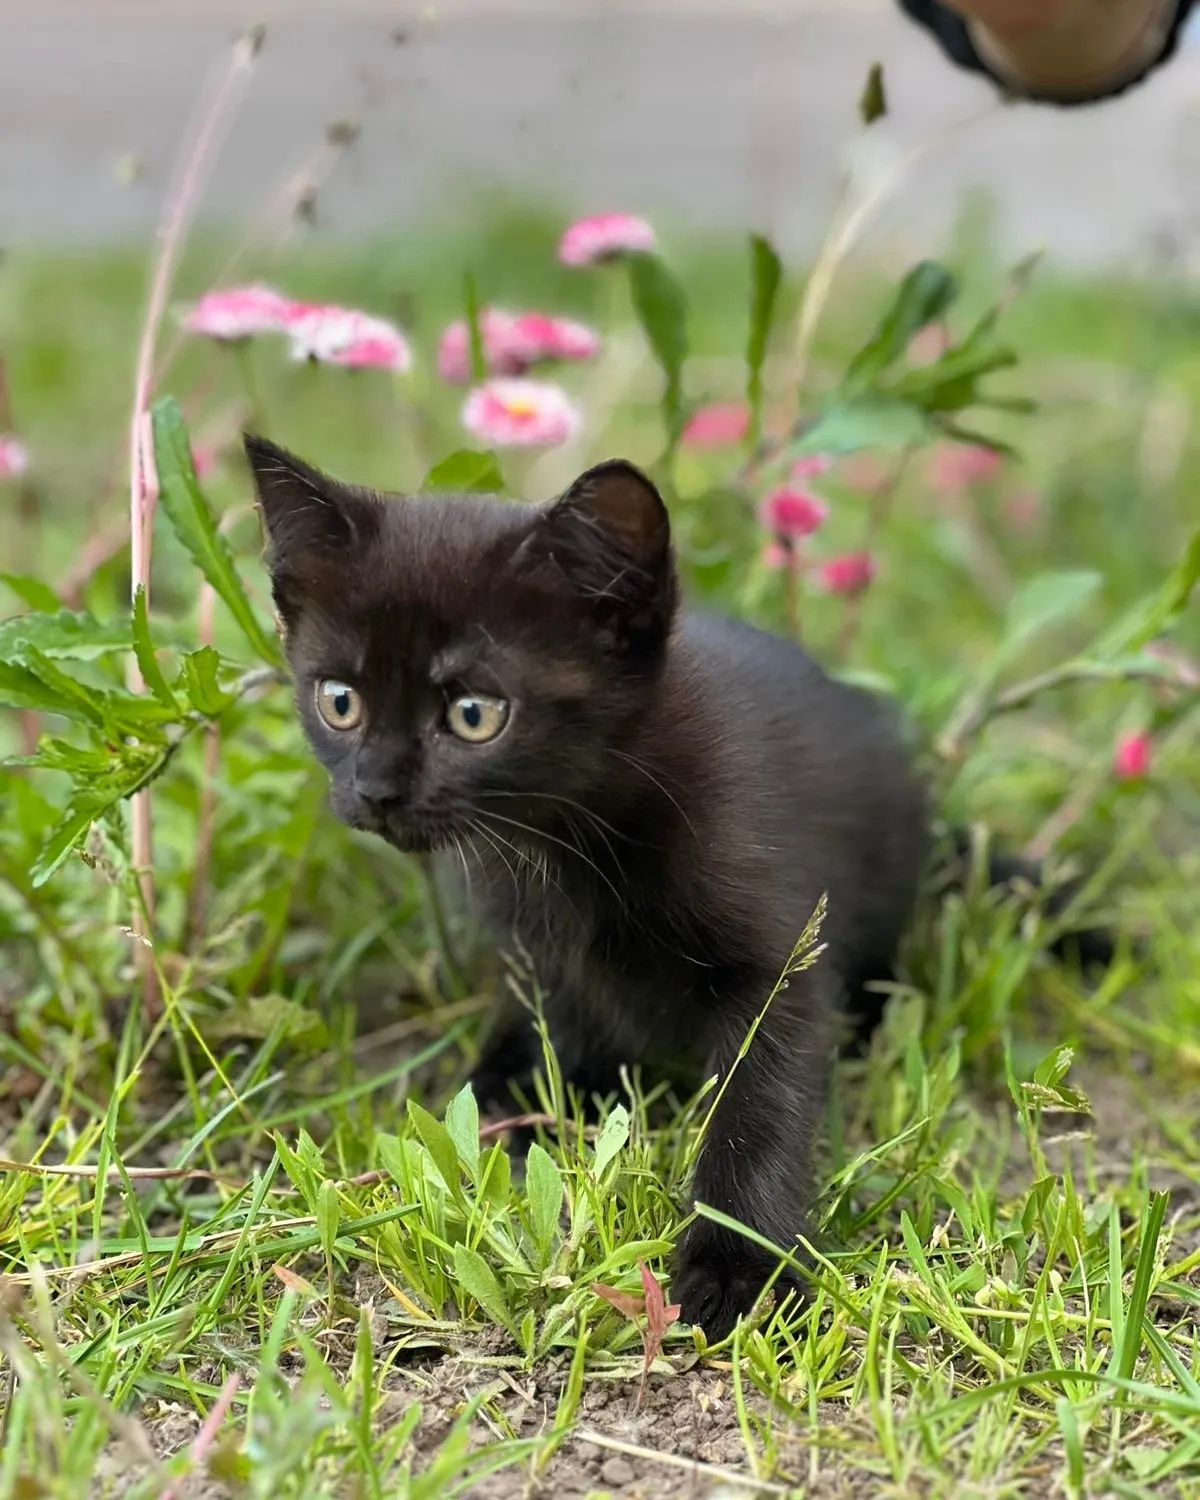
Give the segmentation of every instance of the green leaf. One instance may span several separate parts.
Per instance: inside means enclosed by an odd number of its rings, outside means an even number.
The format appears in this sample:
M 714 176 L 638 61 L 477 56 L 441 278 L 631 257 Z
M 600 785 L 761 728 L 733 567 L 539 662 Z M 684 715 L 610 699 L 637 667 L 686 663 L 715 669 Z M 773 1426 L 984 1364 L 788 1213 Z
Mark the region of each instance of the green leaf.
M 408 1116 L 417 1134 L 429 1153 L 437 1170 L 448 1190 L 457 1198 L 462 1199 L 461 1170 L 457 1151 L 447 1128 L 431 1114 L 410 1098 L 407 1102 Z
M 149 627 L 145 589 L 139 584 L 135 594 L 132 625 L 134 650 L 143 680 L 153 695 L 169 709 L 177 712 L 178 705 L 157 661 Z
M 782 272 L 782 264 L 776 251 L 765 237 L 754 233 L 750 239 L 751 259 L 751 306 L 746 356 L 747 370 L 747 398 L 751 413 L 750 441 L 752 445 L 760 438 L 763 396 L 762 375 Z
M 73 705 L 73 713 L 66 708 L 59 711 L 70 712 L 70 716 L 103 728 L 107 719 L 108 694 L 79 682 L 59 668 L 38 650 L 29 646 L 24 653 L 26 665 L 61 702 Z
M 53 590 L 45 583 L 29 575 L 21 575 L 0 571 L 0 580 L 32 610 L 53 613 L 61 610 L 61 602 Z
M 484 1160 L 479 1175 L 479 1201 L 501 1211 L 507 1211 L 511 1186 L 511 1162 L 503 1143 L 497 1141 Z
M 213 647 L 205 646 L 185 655 L 182 661 L 180 682 L 192 706 L 199 712 L 209 717 L 213 717 L 222 712 L 233 699 L 218 686 L 219 655 Z
M 1200 527 L 1191 536 L 1180 559 L 1161 587 L 1126 613 L 1102 636 L 1094 649 L 1100 656 L 1109 657 L 1137 650 L 1171 629 L 1187 607 L 1200 579 Z
M 477 384 L 487 379 L 487 363 L 481 324 L 481 313 L 476 280 L 471 272 L 465 272 L 464 277 L 464 298 L 472 380 Z
M 11 664 L 25 663 L 31 650 L 40 651 L 45 657 L 57 659 L 90 660 L 115 651 L 129 650 L 128 627 L 120 621 L 101 623 L 89 614 L 59 609 L 52 613 L 25 613 L 0 622 L 0 658 Z
M 594 1154 L 593 1170 L 596 1177 L 600 1178 L 607 1167 L 627 1143 L 630 1131 L 630 1120 L 628 1112 L 623 1105 L 617 1105 L 609 1114 L 605 1120 L 596 1142 Z
M 332 1259 L 340 1225 L 340 1206 L 337 1189 L 335 1182 L 327 1179 L 322 1183 L 317 1196 L 316 1217 L 322 1250 L 328 1259 Z
M 517 1333 L 512 1313 L 495 1275 L 479 1253 L 460 1243 L 454 1246 L 455 1270 L 459 1286 L 478 1303 L 493 1321 L 500 1324 L 517 1337 Z
M 78 785 L 65 814 L 49 835 L 31 869 L 32 884 L 36 887 L 43 885 L 85 836 L 92 824 L 120 801 L 150 781 L 161 769 L 169 752 L 166 745 L 152 747 L 130 746 L 124 748 L 122 758 L 109 765 L 102 777 L 89 784 Z
M 683 426 L 682 373 L 687 350 L 687 302 L 682 287 L 672 272 L 657 256 L 636 253 L 628 258 L 633 304 L 636 315 L 665 377 L 662 404 L 670 447 L 675 447 Z
M 1103 581 L 1101 574 L 1091 571 L 1076 570 L 1040 574 L 1024 583 L 1012 598 L 1007 611 L 1004 630 L 997 654 L 1002 661 L 1007 662 L 1049 626 L 1081 612 L 1098 591 Z
M 0 705 L 12 708 L 38 710 L 58 713 L 70 718 L 90 723 L 97 722 L 92 712 L 84 712 L 74 695 L 65 695 L 49 685 L 26 667 L 9 665 L 0 661 Z
M 446 490 L 459 492 L 499 494 L 504 491 L 504 480 L 494 453 L 463 449 L 455 451 L 442 460 L 428 472 L 421 490 Z
M 480 1154 L 479 1141 L 479 1110 L 469 1082 L 454 1097 L 447 1108 L 445 1116 L 446 1129 L 455 1147 L 459 1159 L 473 1182 L 477 1180 Z
M 564 1197 L 564 1185 L 557 1166 L 547 1151 L 535 1142 L 530 1145 L 526 1160 L 526 1189 L 534 1238 L 544 1262 L 548 1257 L 549 1249 L 560 1228 L 560 1218 Z
M 152 416 L 161 505 L 174 530 L 207 579 L 229 609 L 256 653 L 271 664 L 279 662 L 278 646 L 259 621 L 234 566 L 232 554 L 224 538 L 220 535 L 195 473 L 190 442 L 180 409 L 172 397 L 164 397 L 154 405 Z
M 863 396 L 848 402 L 834 401 L 816 420 L 797 442 L 788 447 L 784 456 L 786 462 L 810 454 L 844 455 L 868 448 L 901 449 L 922 441 L 929 435 L 929 425 L 923 412 L 915 405 L 886 396 Z
M 942 314 L 958 295 L 958 282 L 947 269 L 935 262 L 921 261 L 909 272 L 901 284 L 874 335 L 852 360 L 842 386 L 844 395 L 851 396 L 867 391 L 879 376 L 905 352 L 913 336 L 928 323 Z
M 887 114 L 887 104 L 882 63 L 875 62 L 870 67 L 858 105 L 860 117 L 864 125 L 868 126 Z

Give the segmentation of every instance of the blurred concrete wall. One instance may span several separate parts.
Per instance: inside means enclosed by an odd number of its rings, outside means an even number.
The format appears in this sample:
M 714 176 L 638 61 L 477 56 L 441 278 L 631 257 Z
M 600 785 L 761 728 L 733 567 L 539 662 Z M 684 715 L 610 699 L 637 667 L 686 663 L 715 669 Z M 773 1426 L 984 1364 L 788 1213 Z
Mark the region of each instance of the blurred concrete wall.
M 967 187 L 985 184 L 998 199 L 1010 249 L 1043 244 L 1065 256 L 1092 261 L 1129 258 L 1195 235 L 1200 212 L 1200 47 L 1188 46 L 1173 64 L 1126 98 L 1081 112 L 999 105 L 986 82 L 955 70 L 886 0 L 838 0 L 834 3 L 669 0 L 621 5 L 595 0 L 511 4 L 501 0 L 452 0 L 431 7 L 393 0 L 271 0 L 257 7 L 226 0 L 0 0 L 0 243 L 145 235 L 155 221 L 175 152 L 206 71 L 244 23 L 262 18 L 270 28 L 258 73 L 206 198 L 206 213 L 226 219 L 250 213 L 310 153 L 327 119 L 361 117 L 363 137 L 324 197 L 326 219 L 335 231 L 410 224 L 425 206 L 471 179 L 559 195 L 579 210 L 612 207 L 673 211 L 701 224 L 765 227 L 791 249 L 808 248 L 822 226 L 855 123 L 854 104 L 869 61 L 884 61 L 892 114 L 865 168 L 927 142 L 885 222 L 912 249 L 936 243 Z

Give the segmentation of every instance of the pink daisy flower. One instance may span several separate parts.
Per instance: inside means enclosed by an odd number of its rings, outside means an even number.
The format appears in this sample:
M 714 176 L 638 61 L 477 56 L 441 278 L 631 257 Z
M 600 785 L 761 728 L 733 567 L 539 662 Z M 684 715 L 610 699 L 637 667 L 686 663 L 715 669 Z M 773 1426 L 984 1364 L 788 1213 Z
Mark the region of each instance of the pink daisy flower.
M 681 445 L 696 449 L 715 449 L 734 445 L 745 440 L 750 428 L 750 411 L 744 404 L 735 402 L 712 404 L 698 408 L 693 412 L 682 433 Z
M 516 314 L 490 307 L 481 313 L 480 328 L 488 373 L 495 375 L 521 375 L 532 365 L 545 360 L 582 360 L 595 357 L 601 346 L 600 338 L 592 329 L 571 320 L 536 312 Z M 442 378 L 453 384 L 468 384 L 471 378 L 469 330 L 464 319 L 448 325 L 439 345 L 438 366 Z
M 294 358 L 336 365 L 346 368 L 381 368 L 403 373 L 412 368 L 412 356 L 408 342 L 401 330 L 390 322 L 357 310 L 331 305 L 296 305 L 287 323 Z
M 947 493 L 957 492 L 994 479 L 1003 467 L 1003 456 L 995 449 L 979 444 L 942 443 L 935 453 L 933 476 L 935 487 Z
M 1119 781 L 1134 781 L 1144 779 L 1150 772 L 1153 756 L 1153 744 L 1150 736 L 1143 732 L 1125 734 L 1119 738 L 1114 748 L 1113 761 L 1113 773 Z
M 292 301 L 271 288 L 260 284 L 245 287 L 210 291 L 190 308 L 183 318 L 183 327 L 189 332 L 206 336 L 225 342 L 242 340 L 261 334 L 278 332 L 284 329 L 296 306 Z
M 571 224 L 562 236 L 558 251 L 559 261 L 570 266 L 589 266 L 609 261 L 626 254 L 650 252 L 657 247 L 657 239 L 653 229 L 647 221 L 637 216 L 621 213 L 606 213 L 583 218 Z
M 763 527 L 778 540 L 798 541 L 815 533 L 828 517 L 828 506 L 821 498 L 808 492 L 787 487 L 781 487 L 771 492 L 764 500 L 760 508 L 760 517 Z
M 555 446 L 568 441 L 581 426 L 581 415 L 560 387 L 548 383 L 518 378 L 497 378 L 475 389 L 469 395 L 462 410 L 462 421 L 467 430 L 482 441 L 499 446 Z
M 819 572 L 820 581 L 826 592 L 851 597 L 859 595 L 869 586 L 876 573 L 876 565 L 872 557 L 864 552 L 841 555 L 830 559 L 821 565 Z
M 0 434 L 0 480 L 20 478 L 27 470 L 29 462 L 27 449 L 23 443 L 15 437 Z

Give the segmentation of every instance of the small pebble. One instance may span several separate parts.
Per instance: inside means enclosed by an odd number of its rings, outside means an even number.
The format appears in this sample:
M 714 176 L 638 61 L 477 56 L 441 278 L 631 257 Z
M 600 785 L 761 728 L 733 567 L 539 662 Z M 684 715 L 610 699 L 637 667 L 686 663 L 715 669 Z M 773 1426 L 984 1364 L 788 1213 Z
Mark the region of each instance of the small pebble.
M 635 1471 L 627 1459 L 619 1456 L 613 1456 L 606 1460 L 601 1469 L 601 1477 L 606 1484 L 617 1486 L 629 1485 L 635 1477 Z

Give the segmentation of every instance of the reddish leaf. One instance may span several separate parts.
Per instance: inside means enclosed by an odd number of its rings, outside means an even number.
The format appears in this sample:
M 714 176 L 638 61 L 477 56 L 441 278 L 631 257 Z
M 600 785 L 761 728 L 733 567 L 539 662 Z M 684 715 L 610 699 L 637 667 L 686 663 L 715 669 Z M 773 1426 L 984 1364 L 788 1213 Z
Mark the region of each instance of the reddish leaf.
M 620 1291 L 619 1289 L 602 1284 L 592 1284 L 593 1292 L 607 1302 L 634 1323 L 645 1311 L 644 1299 L 633 1294 Z

